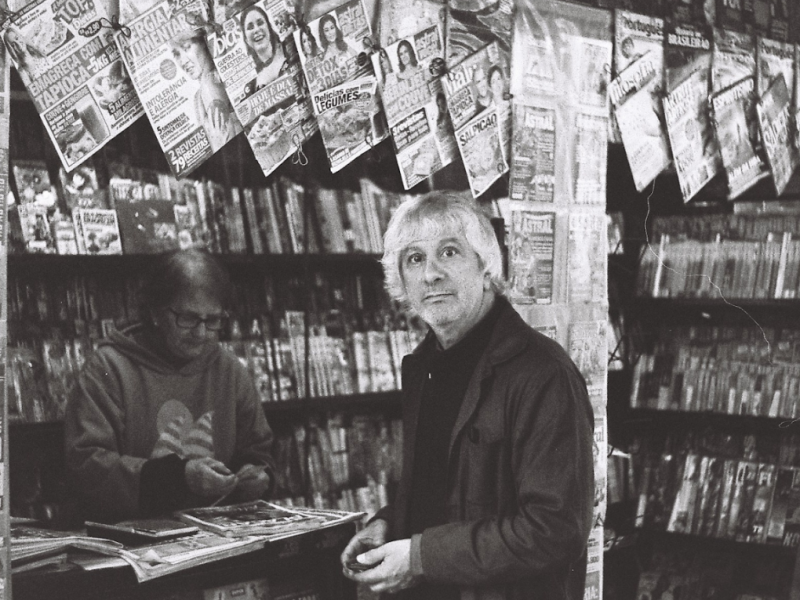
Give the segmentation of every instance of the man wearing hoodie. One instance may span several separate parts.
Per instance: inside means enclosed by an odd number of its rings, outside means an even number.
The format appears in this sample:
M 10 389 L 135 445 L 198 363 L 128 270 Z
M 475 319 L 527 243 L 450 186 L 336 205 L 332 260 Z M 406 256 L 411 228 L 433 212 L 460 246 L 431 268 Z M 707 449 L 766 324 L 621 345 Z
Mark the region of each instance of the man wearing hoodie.
M 221 348 L 217 340 L 224 325 L 231 286 L 228 274 L 210 254 L 197 249 L 169 252 L 159 257 L 141 291 L 143 323 L 110 334 L 87 359 L 65 410 L 65 448 L 67 475 L 84 519 L 111 521 L 170 513 L 176 509 L 209 504 L 230 494 L 231 500 L 246 501 L 266 495 L 275 477 L 271 453 L 272 433 L 264 415 L 253 381 L 235 356 Z

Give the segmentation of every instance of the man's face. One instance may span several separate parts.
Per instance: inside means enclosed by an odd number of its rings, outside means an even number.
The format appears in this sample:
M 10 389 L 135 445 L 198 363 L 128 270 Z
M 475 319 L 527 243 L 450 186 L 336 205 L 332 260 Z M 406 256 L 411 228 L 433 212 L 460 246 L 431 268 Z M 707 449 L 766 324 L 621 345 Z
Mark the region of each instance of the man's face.
M 473 78 L 473 82 L 476 88 L 477 92 L 479 96 L 483 96 L 487 95 L 488 91 L 488 84 L 485 72 L 482 68 L 477 68 L 474 72 Z
M 460 332 L 455 339 L 460 339 L 480 320 L 485 300 L 485 283 L 488 279 L 475 251 L 461 232 L 446 231 L 441 234 L 413 240 L 401 254 L 400 268 L 410 306 L 435 332 L 445 329 Z
M 222 308 L 216 299 L 204 292 L 192 293 L 187 292 L 179 296 L 169 307 L 158 311 L 157 327 L 166 350 L 173 357 L 180 360 L 190 360 L 200 356 L 218 341 L 219 332 L 209 330 L 203 322 L 192 328 L 178 326 L 178 315 L 190 315 L 202 318 L 223 314 Z

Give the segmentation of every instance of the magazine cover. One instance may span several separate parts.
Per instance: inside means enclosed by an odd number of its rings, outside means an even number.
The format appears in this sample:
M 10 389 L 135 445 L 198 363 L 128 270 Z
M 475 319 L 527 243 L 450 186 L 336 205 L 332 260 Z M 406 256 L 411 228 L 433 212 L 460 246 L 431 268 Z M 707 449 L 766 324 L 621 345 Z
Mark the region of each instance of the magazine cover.
M 637 191 L 641 192 L 660 173 L 669 165 L 670 159 L 668 141 L 662 123 L 663 116 L 661 104 L 663 65 L 659 60 L 663 55 L 657 52 L 648 52 L 633 63 L 616 78 L 612 82 L 609 88 L 609 97 L 614 109 L 621 136 Z
M 718 27 L 740 31 L 744 29 L 744 12 L 742 4 L 747 4 L 747 2 L 724 0 L 712 0 L 715 4 L 715 9 L 714 22 Z M 750 0 L 751 5 L 753 0 Z
M 47 207 L 54 207 L 56 203 L 56 194 L 53 187 L 46 164 L 43 160 L 11 160 L 11 168 L 18 195 L 19 204 L 34 203 Z
M 369 21 L 362 0 L 351 0 L 294 31 L 293 35 L 308 86 L 312 94 L 328 90 L 345 82 L 371 74 L 371 66 L 369 61 L 358 56 L 369 54 L 373 46 Z
M 72 212 L 78 237 L 78 244 L 82 254 L 96 255 L 115 254 L 122 254 L 122 248 L 116 210 L 112 209 L 77 208 Z
M 701 71 L 703 81 L 708 81 L 712 58 L 711 41 L 702 29 L 683 25 L 668 28 L 665 44 L 665 70 L 666 90 L 669 94 L 696 72 Z
M 495 108 L 492 107 L 481 112 L 456 132 L 458 146 L 468 178 L 473 196 L 477 198 L 483 193 L 509 169 L 503 153 L 498 124 L 498 118 Z
M 548 37 L 540 22 L 532 17 L 528 12 L 520 10 L 515 20 L 514 39 L 511 64 L 512 70 L 511 91 L 515 103 L 519 103 L 524 98 L 539 98 L 556 96 L 557 91 L 558 63 L 551 50 L 551 45 L 548 41 Z
M 313 95 L 312 99 L 320 130 L 329 160 L 331 171 L 335 173 L 388 136 L 385 120 L 377 93 L 377 82 L 373 75 L 354 80 Z
M 534 304 L 552 304 L 555 236 L 555 212 L 540 212 L 521 207 L 512 206 L 508 248 L 509 283 L 508 296 L 513 303 Z
M 749 76 L 723 90 L 711 95 L 713 122 L 723 165 L 727 176 L 728 186 L 728 199 L 734 199 L 769 174 L 755 149 L 758 134 L 754 108 L 755 100 L 754 93 L 755 77 Z
M 418 32 L 434 27 L 438 28 L 440 32 L 444 31 L 447 11 L 446 4 L 438 0 L 381 0 L 378 18 L 378 36 L 380 47 L 387 47 L 403 39 L 414 35 Z
M 317 129 L 309 96 L 292 36 L 285 26 L 290 17 L 283 3 L 272 0 L 260 0 L 225 20 L 219 33 L 213 30 L 207 36 L 208 47 L 239 122 L 245 127 L 246 135 L 264 175 L 268 175 L 299 148 Z M 283 38 L 279 35 L 279 31 L 286 31 Z
M 394 144 L 404 188 L 409 189 L 453 161 L 458 155 L 454 131 L 440 77 L 431 66 L 434 60 L 443 58 L 444 51 L 439 28 L 435 26 L 420 31 L 372 54 L 373 67 L 378 79 L 383 107 Z
M 509 155 L 511 108 L 509 89 L 510 68 L 509 56 L 497 42 L 492 42 L 449 69 L 441 78 L 451 119 L 457 136 L 467 122 L 490 107 L 495 107 L 497 112 L 499 133 L 505 158 Z
M 77 206 L 95 208 L 108 208 L 107 191 L 99 189 L 96 170 L 92 165 L 84 164 L 67 173 L 63 168 L 59 169 L 60 188 L 64 202 L 69 210 Z
M 115 31 L 115 38 L 133 82 L 172 172 L 178 178 L 185 176 L 215 153 L 242 130 L 215 67 L 207 46 L 203 30 L 198 24 L 208 21 L 204 0 L 188 0 L 179 6 L 169 0 L 162 0 L 126 25 L 130 31 Z
M 787 88 L 791 92 L 794 88 L 794 45 L 759 36 L 757 40 L 757 90 L 759 98 L 767 91 L 779 74 L 782 74 Z
M 342 511 L 305 508 L 287 508 L 262 500 L 223 506 L 179 510 L 174 514 L 184 522 L 226 537 L 236 537 L 253 535 L 264 536 L 270 541 L 293 536 L 306 531 L 319 529 L 356 520 L 362 517 L 364 513 L 354 513 Z
M 776 195 L 780 196 L 798 165 L 798 154 L 792 144 L 791 137 L 791 96 L 782 74 L 779 74 L 768 89 L 757 102 L 756 106 L 763 145 L 776 190 Z
M 593 320 L 591 321 L 573 321 L 569 327 L 569 355 L 584 377 L 589 385 L 596 382 L 601 384 L 606 372 L 607 356 L 607 345 L 606 340 L 607 320 Z
M 664 24 L 663 19 L 657 17 L 643 15 L 624 10 L 617 9 L 615 13 L 614 54 L 614 63 L 615 73 L 619 74 L 640 57 L 652 52 L 661 55 L 661 61 L 663 66 Z
M 674 163 L 684 201 L 687 202 L 718 173 L 721 168 L 717 145 L 708 116 L 708 90 L 707 71 L 700 70 L 695 72 L 665 98 L 663 104 L 667 130 Z
M 513 104 L 514 120 L 510 172 L 509 193 L 512 200 L 522 200 L 553 203 L 554 199 L 556 135 L 556 110 L 541 107 Z
M 3 36 L 8 52 L 23 81 L 65 169 L 70 171 L 91 156 L 143 114 L 142 107 L 121 61 L 117 48 L 105 29 L 100 27 L 100 20 L 109 18 L 104 3 L 94 2 L 76 3 L 69 11 L 62 0 L 41 0 L 30 4 L 6 21 Z
M 488 43 L 495 42 L 500 44 L 504 52 L 510 52 L 515 4 L 513 0 L 450 0 L 447 4 L 446 31 L 446 65 L 452 67 L 477 51 Z
M 574 159 L 572 165 L 572 176 L 573 192 L 571 200 L 576 204 L 591 204 L 600 205 L 605 204 L 606 192 L 607 158 L 607 118 L 605 114 L 578 112 L 575 117 Z
M 604 213 L 593 212 L 591 213 L 570 213 L 569 218 L 568 249 L 567 259 L 568 263 L 568 298 L 570 304 L 593 303 L 604 303 L 607 299 L 606 261 L 607 257 L 607 227 Z
M 713 33 L 714 42 L 712 55 L 711 82 L 712 93 L 724 89 L 746 77 L 754 75 L 756 70 L 754 41 L 751 35 L 744 33 L 714 28 Z

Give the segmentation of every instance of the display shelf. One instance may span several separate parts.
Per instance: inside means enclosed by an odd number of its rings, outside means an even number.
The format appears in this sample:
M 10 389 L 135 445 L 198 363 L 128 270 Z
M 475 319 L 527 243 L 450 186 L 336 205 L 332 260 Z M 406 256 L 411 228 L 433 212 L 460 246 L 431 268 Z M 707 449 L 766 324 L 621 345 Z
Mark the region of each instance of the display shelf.
M 764 432 L 775 433 L 781 430 L 800 431 L 800 420 L 786 417 L 768 417 L 760 416 L 727 414 L 708 411 L 691 411 L 665 410 L 645 408 L 629 408 L 625 420 L 624 427 L 637 429 L 644 428 L 655 428 L 661 430 L 672 430 L 678 428 L 705 428 L 709 427 L 720 428 L 727 430 L 742 430 L 752 432 Z
M 52 271 L 61 272 L 93 273 L 115 271 L 137 270 L 152 263 L 156 256 L 147 254 L 129 255 L 106 255 L 102 256 L 42 254 L 13 254 L 8 256 L 8 265 L 9 277 L 21 274 L 40 274 Z M 342 254 L 262 254 L 258 255 L 244 254 L 220 254 L 216 255 L 227 267 L 236 268 L 295 270 L 307 265 L 313 269 L 318 267 L 333 268 L 339 266 L 344 268 L 361 267 L 378 269 L 380 265 L 380 256 L 375 254 L 357 253 Z
M 768 553 L 776 559 L 794 560 L 797 552 L 796 547 L 772 543 L 749 542 L 725 538 L 719 538 L 687 533 L 672 532 L 663 530 L 643 529 L 637 529 L 640 538 L 645 537 L 650 537 L 652 541 L 665 541 L 683 545 L 687 544 L 694 548 L 712 551 L 733 549 L 744 552 L 751 552 L 762 556 Z

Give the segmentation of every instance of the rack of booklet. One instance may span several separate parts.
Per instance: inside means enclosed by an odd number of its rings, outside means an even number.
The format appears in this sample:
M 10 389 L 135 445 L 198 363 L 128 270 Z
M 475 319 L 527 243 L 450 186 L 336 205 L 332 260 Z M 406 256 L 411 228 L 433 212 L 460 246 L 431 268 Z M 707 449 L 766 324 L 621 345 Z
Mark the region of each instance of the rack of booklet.
M 79 532 L 67 532 L 42 529 L 26 525 L 11 526 L 12 569 L 49 557 L 59 557 L 51 562 L 68 562 L 62 558 L 70 549 L 90 552 L 121 559 L 133 569 L 139 583 L 204 564 L 257 550 L 272 542 L 358 520 L 364 513 L 304 508 L 286 508 L 270 502 L 260 501 L 210 508 L 179 511 L 174 516 L 201 528 L 198 532 L 185 536 L 137 546 L 125 546 L 113 540 L 89 536 Z

